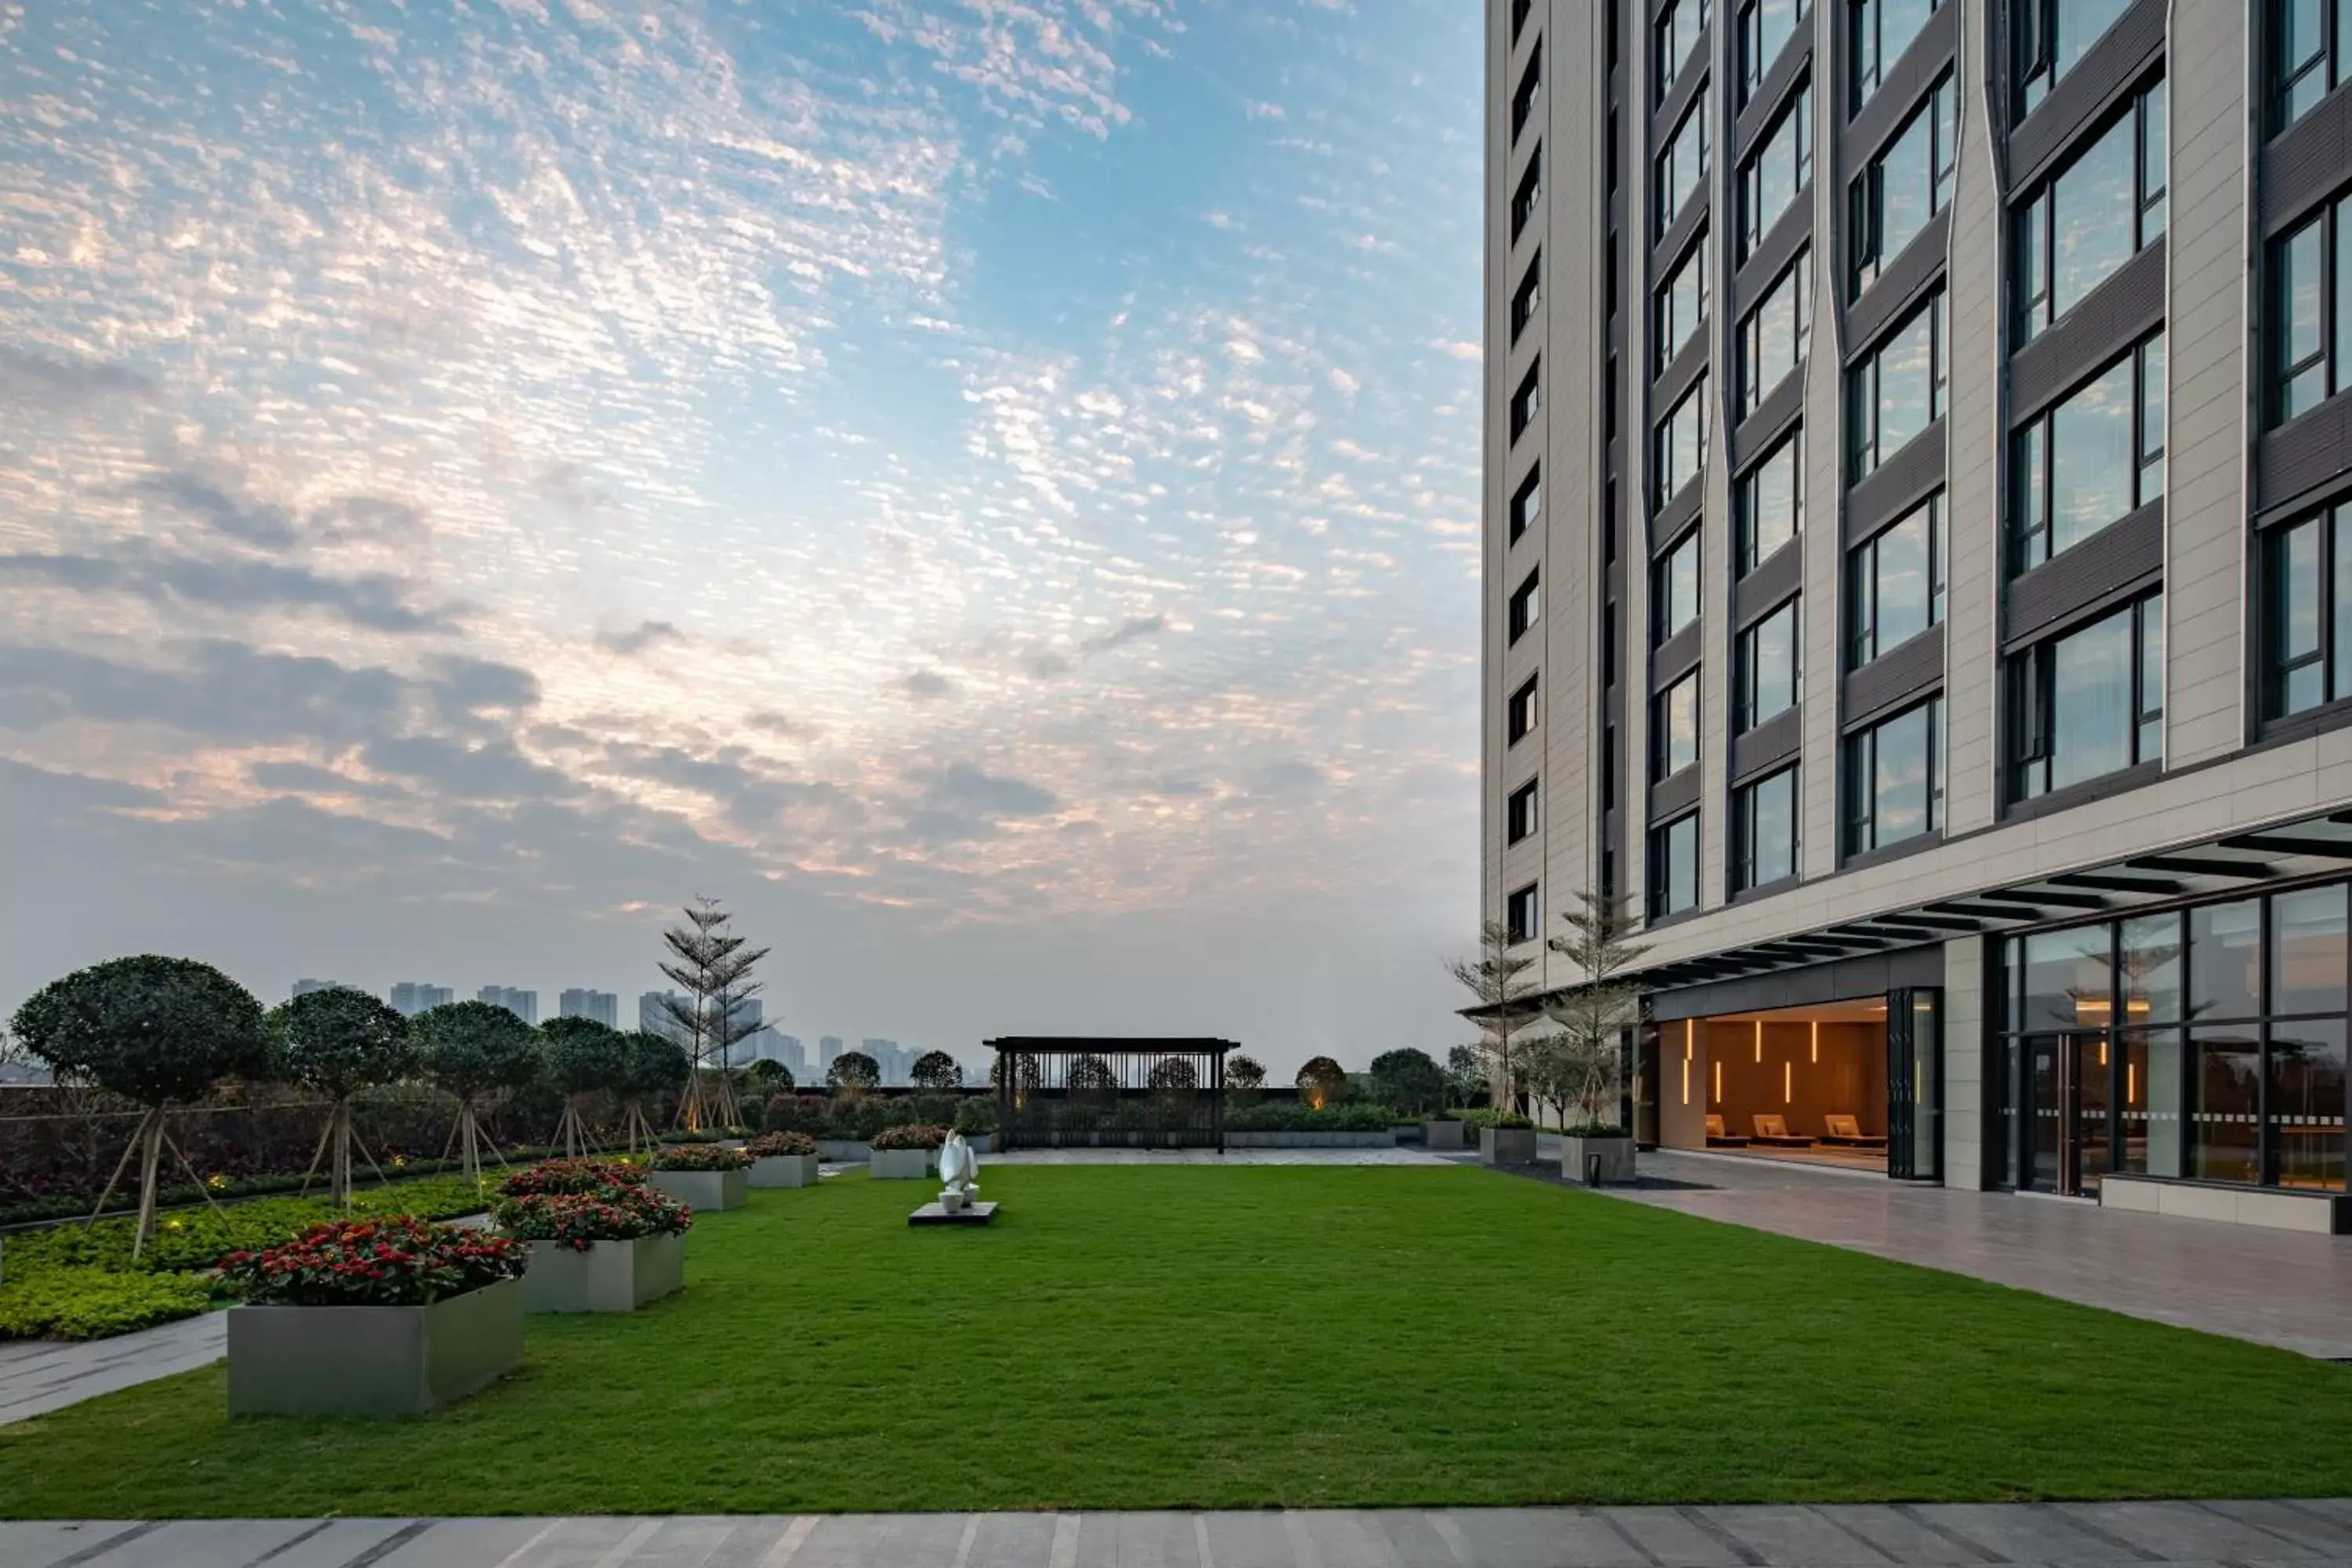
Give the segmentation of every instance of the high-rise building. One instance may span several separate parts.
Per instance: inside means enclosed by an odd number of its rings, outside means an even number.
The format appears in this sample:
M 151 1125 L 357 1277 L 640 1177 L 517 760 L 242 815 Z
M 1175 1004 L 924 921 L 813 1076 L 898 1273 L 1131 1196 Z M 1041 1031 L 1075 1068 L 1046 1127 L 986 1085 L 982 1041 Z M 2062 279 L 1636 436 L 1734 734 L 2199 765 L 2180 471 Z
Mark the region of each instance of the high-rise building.
M 779 1033 L 772 1029 L 767 1032 L 766 1048 L 763 1054 L 777 1061 L 792 1073 L 796 1082 L 803 1080 L 809 1076 L 809 1065 L 800 1038 L 793 1035 Z
M 538 999 L 536 991 L 494 985 L 480 988 L 477 999 L 490 1005 L 502 1006 L 535 1027 L 538 1021 Z
M 389 994 L 389 1005 L 397 1012 L 411 1016 L 435 1006 L 448 1005 L 455 1000 L 453 989 L 423 983 L 404 982 L 394 984 Z
M 819 1060 L 815 1065 L 820 1074 L 829 1069 L 834 1062 L 843 1054 L 845 1047 L 842 1037 L 829 1035 L 819 1037 Z
M 859 1048 L 876 1062 L 879 1082 L 886 1084 L 904 1083 L 908 1079 L 907 1063 L 902 1060 L 898 1046 L 894 1040 L 881 1037 L 866 1037 L 861 1040 Z
M 560 994 L 559 1016 L 586 1018 L 613 1028 L 618 1028 L 618 1004 L 616 994 L 584 988 L 569 988 Z
M 665 1004 L 665 998 L 673 999 L 681 1006 L 688 1000 L 682 993 L 650 991 L 640 994 L 637 1010 L 637 1028 L 641 1031 L 658 1035 L 685 1044 L 689 1034 Z
M 2352 854 L 2352 33 L 2285 5 L 2168 5 L 2165 0 L 1488 0 L 1483 909 L 1560 989 L 1582 973 L 1544 944 L 1591 893 L 1624 910 L 1651 1022 L 1629 1031 L 1626 1110 L 1643 1141 L 1883 1168 L 1891 1176 L 2301 1224 L 2346 1199 L 2347 882 Z

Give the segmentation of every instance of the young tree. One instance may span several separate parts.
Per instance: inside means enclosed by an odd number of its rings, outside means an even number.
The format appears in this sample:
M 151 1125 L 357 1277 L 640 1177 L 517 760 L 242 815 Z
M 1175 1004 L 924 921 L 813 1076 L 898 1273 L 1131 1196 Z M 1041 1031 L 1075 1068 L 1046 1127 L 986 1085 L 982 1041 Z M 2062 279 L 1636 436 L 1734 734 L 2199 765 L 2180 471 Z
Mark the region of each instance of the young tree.
M 458 1116 L 448 1146 L 459 1148 L 463 1170 L 478 1185 L 480 1182 L 480 1151 L 486 1145 L 503 1166 L 505 1158 L 481 1131 L 476 1108 L 478 1097 L 529 1084 L 543 1068 L 538 1032 L 506 1007 L 467 999 L 429 1008 L 408 1021 L 427 1078 L 458 1100 Z
M 688 1050 L 693 1070 L 678 1109 L 680 1125 L 698 1131 L 707 1124 L 733 1125 L 738 1118 L 730 1068 L 734 1047 L 763 1026 L 748 1004 L 763 990 L 763 984 L 751 978 L 751 970 L 771 950 L 747 948 L 747 940 L 727 930 L 732 918 L 718 900 L 698 896 L 682 912 L 684 923 L 662 933 L 671 957 L 659 964 L 662 973 L 685 993 L 682 996 L 664 996 L 663 1003 L 682 1045 Z M 715 1070 L 715 1080 L 706 1091 L 705 1074 Z
M 1445 1070 L 1445 1087 L 1450 1100 L 1466 1108 L 1476 1095 L 1486 1090 L 1487 1079 L 1479 1047 L 1467 1045 L 1457 1045 L 1449 1048 Z
M 601 1090 L 616 1091 L 628 1075 L 633 1056 L 625 1036 L 594 1019 L 572 1016 L 551 1019 L 541 1026 L 549 1074 L 566 1102 L 555 1138 L 571 1159 L 596 1147 L 578 1108 L 581 1096 Z
M 1480 926 L 1480 954 L 1475 960 L 1456 958 L 1446 962 L 1446 973 L 1476 997 L 1474 1020 L 1482 1031 L 1477 1047 L 1493 1104 L 1499 1109 L 1510 1109 L 1519 1086 L 1514 1055 L 1519 1035 L 1543 1015 L 1535 999 L 1538 987 L 1527 974 L 1537 963 L 1535 956 L 1516 954 L 1510 933 L 1501 922 L 1489 921 Z
M 1558 1031 L 1544 1050 L 1557 1058 L 1548 1071 L 1551 1095 L 1562 1107 L 1574 1107 L 1580 1125 L 1598 1126 L 1621 1065 L 1621 1034 L 1638 1020 L 1643 989 L 1622 975 L 1646 954 L 1648 948 L 1628 942 L 1620 907 L 1587 889 L 1561 917 L 1566 932 L 1549 939 L 1547 947 L 1574 965 L 1581 978 L 1546 1004 L 1543 1011 Z
M 961 1088 L 963 1069 L 954 1058 L 945 1051 L 934 1049 L 924 1053 L 916 1060 L 910 1070 L 911 1080 L 917 1088 L 936 1091 Z
M 835 1059 L 826 1069 L 826 1084 L 833 1089 L 853 1094 L 877 1087 L 880 1081 L 879 1066 L 874 1058 L 861 1051 L 845 1051 Z
M 303 1193 L 323 1158 L 328 1161 L 331 1201 L 348 1207 L 352 1199 L 352 1148 L 357 1137 L 352 1123 L 351 1098 L 362 1088 L 398 1081 L 415 1070 L 416 1056 L 404 1017 L 373 995 L 349 988 L 334 987 L 300 994 L 270 1012 L 268 1019 L 280 1072 L 289 1079 L 326 1096 L 332 1101 L 330 1115 L 304 1182 Z M 362 1142 L 361 1150 L 383 1181 L 383 1171 Z
M 1097 1055 L 1082 1055 L 1073 1060 L 1068 1069 L 1066 1087 L 1073 1100 L 1084 1098 L 1108 1103 L 1114 1102 L 1119 1098 L 1120 1085 L 1117 1075 L 1109 1064 Z
M 141 1198 L 132 1257 L 153 1237 L 160 1154 L 168 1145 L 201 1191 L 203 1184 L 165 1128 L 165 1107 L 200 1098 L 223 1077 L 260 1075 L 268 1066 L 262 1007 L 249 993 L 217 969 L 195 961 L 143 954 L 101 963 L 51 983 L 21 1005 L 10 1026 L 24 1049 L 47 1063 L 60 1081 L 86 1081 L 140 1104 L 145 1111 L 92 1213 L 93 1223 L 135 1153 L 141 1162 Z
M 1441 1106 L 1446 1092 L 1445 1075 L 1433 1058 L 1418 1048 L 1406 1047 L 1385 1052 L 1371 1060 L 1369 1076 L 1373 1095 L 1394 1109 L 1407 1114 L 1420 1114 Z
M 1023 1053 L 1010 1054 L 1000 1051 L 989 1068 L 989 1086 L 1002 1097 L 1004 1093 L 1008 1061 L 1017 1061 L 1018 1066 L 1011 1069 L 1013 1080 L 1011 1102 L 1015 1110 L 1025 1106 L 1032 1096 L 1041 1089 L 1042 1076 L 1036 1057 Z
M 1266 1075 L 1264 1066 L 1255 1058 L 1245 1054 L 1234 1054 L 1225 1059 L 1223 1077 L 1227 1089 L 1236 1106 L 1245 1106 L 1255 1103 L 1262 1092 Z
M 683 1089 L 692 1074 L 691 1061 L 683 1047 L 663 1035 L 637 1030 L 622 1036 L 626 1064 L 614 1091 L 624 1106 L 624 1123 L 629 1153 L 635 1154 L 641 1145 L 651 1151 L 658 1141 L 645 1110 L 646 1104 Z
M 1294 1080 L 1302 1100 L 1315 1110 L 1338 1102 L 1343 1096 L 1347 1080 L 1346 1073 L 1332 1058 L 1319 1055 L 1308 1058 L 1299 1068 Z

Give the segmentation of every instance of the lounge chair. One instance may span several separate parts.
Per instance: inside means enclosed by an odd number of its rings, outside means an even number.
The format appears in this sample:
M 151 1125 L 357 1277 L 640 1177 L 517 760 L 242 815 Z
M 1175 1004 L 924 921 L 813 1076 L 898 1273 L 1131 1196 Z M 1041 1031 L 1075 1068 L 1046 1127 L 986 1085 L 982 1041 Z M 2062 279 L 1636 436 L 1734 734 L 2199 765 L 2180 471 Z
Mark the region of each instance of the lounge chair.
M 1722 1115 L 1709 1114 L 1705 1117 L 1706 1146 L 1712 1148 L 1743 1148 L 1748 1146 L 1749 1139 L 1727 1133 Z
M 1757 1114 L 1752 1118 L 1753 1131 L 1752 1143 L 1759 1146 L 1775 1148 L 1810 1149 L 1815 1142 L 1811 1137 L 1790 1134 L 1783 1116 L 1777 1114 Z
M 1887 1143 L 1886 1137 L 1868 1135 L 1862 1132 L 1856 1116 L 1842 1113 L 1831 1113 L 1824 1116 L 1826 1131 L 1820 1141 L 1823 1145 L 1884 1151 Z

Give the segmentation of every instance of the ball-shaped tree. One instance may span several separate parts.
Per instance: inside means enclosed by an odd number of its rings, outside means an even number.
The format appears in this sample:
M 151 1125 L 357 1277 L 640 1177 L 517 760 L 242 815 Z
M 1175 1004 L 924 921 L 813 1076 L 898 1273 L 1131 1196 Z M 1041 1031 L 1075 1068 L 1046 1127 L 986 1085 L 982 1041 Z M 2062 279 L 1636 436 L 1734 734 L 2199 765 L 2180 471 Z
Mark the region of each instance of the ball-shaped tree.
M 331 1110 L 310 1170 L 315 1172 L 322 1158 L 328 1162 L 330 1194 L 334 1202 L 349 1205 L 352 1190 L 352 1097 L 362 1089 L 397 1081 L 415 1071 L 418 1057 L 404 1017 L 373 995 L 344 986 L 299 994 L 269 1014 L 270 1032 L 279 1076 L 330 1098 Z
M 165 1142 L 164 1107 L 199 1098 L 224 1077 L 263 1075 L 269 1068 L 262 1007 L 250 993 L 221 972 L 197 961 L 143 954 L 101 963 L 54 981 L 23 1003 L 10 1026 L 20 1045 L 64 1079 L 86 1081 L 141 1104 L 146 1112 L 99 1204 L 101 1207 L 135 1152 L 141 1159 L 141 1198 L 133 1257 L 153 1233 L 158 1165 Z
M 598 1021 L 575 1016 L 551 1019 L 540 1027 L 546 1068 L 551 1082 L 565 1100 L 555 1141 L 562 1145 L 567 1157 L 579 1157 L 584 1148 L 594 1147 L 579 1108 L 580 1097 L 601 1091 L 616 1092 L 630 1068 L 632 1056 L 625 1036 Z
M 1321 1109 L 1336 1102 L 1345 1090 L 1346 1074 L 1337 1062 L 1327 1056 L 1315 1056 L 1300 1066 L 1295 1080 L 1301 1100 L 1312 1109 Z
M 1431 1056 L 1417 1048 L 1408 1047 L 1383 1052 L 1370 1062 L 1370 1076 L 1374 1093 L 1393 1109 L 1405 1114 L 1419 1115 L 1439 1107 L 1445 1097 L 1447 1083 L 1445 1072 Z
M 1078 1057 L 1070 1063 L 1067 1073 L 1067 1088 L 1072 1098 L 1110 1101 L 1118 1098 L 1120 1086 L 1116 1073 L 1109 1064 L 1097 1056 L 1089 1054 Z
M 934 1049 L 924 1053 L 917 1058 L 910 1070 L 911 1080 L 918 1088 L 933 1090 L 940 1090 L 960 1088 L 962 1083 L 962 1068 L 953 1057 L 945 1051 Z
M 793 1074 L 781 1062 L 770 1058 L 761 1058 L 752 1062 L 745 1071 L 744 1077 L 748 1082 L 770 1092 L 792 1089 L 795 1085 Z
M 648 1149 L 658 1143 L 645 1108 L 648 1103 L 679 1093 L 692 1075 L 692 1060 L 684 1047 L 662 1034 L 637 1030 L 622 1036 L 627 1055 L 626 1068 L 614 1090 L 624 1105 L 630 1152 L 635 1152 L 641 1139 Z
M 879 1068 L 874 1058 L 861 1051 L 847 1051 L 836 1058 L 827 1068 L 825 1076 L 827 1086 L 836 1090 L 858 1091 L 877 1087 L 880 1080 Z
M 457 1123 L 451 1142 L 460 1147 L 464 1170 L 479 1182 L 479 1152 L 484 1140 L 478 1121 L 478 1098 L 528 1084 L 545 1068 L 539 1033 L 509 1009 L 476 1000 L 465 1000 L 426 1009 L 409 1022 L 426 1077 L 459 1101 Z
M 1246 1054 L 1234 1054 L 1225 1059 L 1223 1073 L 1224 1082 L 1229 1094 L 1236 1104 L 1246 1106 L 1255 1102 L 1262 1092 L 1266 1076 L 1264 1065 Z
M 1194 1090 L 1198 1085 L 1198 1073 L 1193 1062 L 1181 1058 L 1169 1058 L 1155 1063 L 1148 1074 L 1148 1086 L 1154 1090 L 1174 1092 Z

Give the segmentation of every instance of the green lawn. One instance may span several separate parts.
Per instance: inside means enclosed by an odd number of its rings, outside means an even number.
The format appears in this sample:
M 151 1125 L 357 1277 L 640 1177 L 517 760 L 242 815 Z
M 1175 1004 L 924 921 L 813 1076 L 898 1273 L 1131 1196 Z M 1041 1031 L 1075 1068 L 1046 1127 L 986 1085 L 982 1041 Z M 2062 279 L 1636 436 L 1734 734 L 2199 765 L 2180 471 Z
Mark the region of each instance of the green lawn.
M 522 1374 L 432 1419 L 382 1423 L 226 1419 L 218 1367 L 0 1429 L 0 1512 L 10 1516 L 352 1515 L 2073 1497 L 2352 1494 L 2352 1370 L 1851 1254 L 1467 1168 L 989 1168 L 983 1185 L 1006 1206 L 991 1231 L 908 1230 L 902 1215 L 929 1188 L 848 1175 L 697 1222 L 685 1295 L 631 1319 L 532 1319 Z

